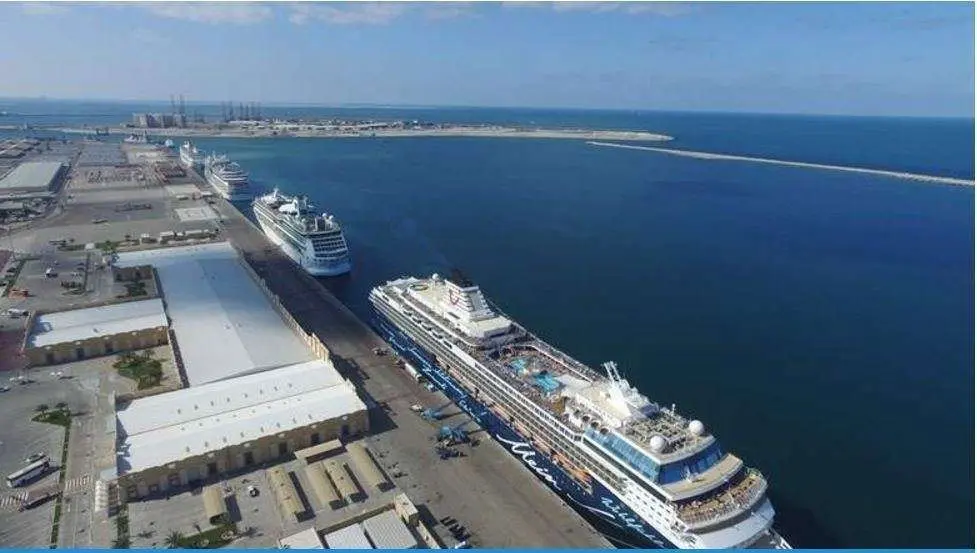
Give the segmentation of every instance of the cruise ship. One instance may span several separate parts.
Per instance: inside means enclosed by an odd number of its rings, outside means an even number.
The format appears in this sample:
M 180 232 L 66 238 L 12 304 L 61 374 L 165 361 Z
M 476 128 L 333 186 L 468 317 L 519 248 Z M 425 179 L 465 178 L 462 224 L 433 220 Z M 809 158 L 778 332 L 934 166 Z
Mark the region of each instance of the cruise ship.
M 531 334 L 491 304 L 474 283 L 456 271 L 448 279 L 435 274 L 429 278 L 403 277 L 372 289 L 369 299 L 377 313 L 375 327 L 388 342 L 500 444 L 614 542 L 635 547 L 684 548 L 791 548 L 773 528 L 774 510 L 767 496 L 768 482 L 762 474 L 722 447 L 703 422 L 688 419 L 671 407 L 654 404 L 627 381 L 613 362 L 603 363 L 601 374 Z
M 271 193 L 257 197 L 252 206 L 256 218 L 264 233 L 294 261 L 313 276 L 337 276 L 351 271 L 351 263 L 348 247 L 340 224 L 332 215 L 316 213 L 314 205 L 304 196 L 288 196 L 283 194 L 276 188 Z
M 231 162 L 227 156 L 212 154 L 205 159 L 205 177 L 208 183 L 225 199 L 232 201 L 244 201 L 252 199 L 248 176 L 236 162 Z
M 186 168 L 199 171 L 204 167 L 205 157 L 190 141 L 185 141 L 181 146 L 179 150 L 179 155 L 180 161 Z

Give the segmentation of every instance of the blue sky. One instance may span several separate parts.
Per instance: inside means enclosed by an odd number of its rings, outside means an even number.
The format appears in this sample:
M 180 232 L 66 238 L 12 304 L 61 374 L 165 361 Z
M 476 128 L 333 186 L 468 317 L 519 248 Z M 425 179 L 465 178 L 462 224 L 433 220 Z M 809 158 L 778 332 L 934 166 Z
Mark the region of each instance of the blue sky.
M 328 104 L 355 103 L 431 105 L 559 107 L 934 116 L 974 116 L 974 5 L 970 3 L 561 3 L 275 3 L 271 4 L 199 3 L 49 3 L 21 4 L 0 2 L 0 96 L 164 100 L 183 92 L 190 100 Z

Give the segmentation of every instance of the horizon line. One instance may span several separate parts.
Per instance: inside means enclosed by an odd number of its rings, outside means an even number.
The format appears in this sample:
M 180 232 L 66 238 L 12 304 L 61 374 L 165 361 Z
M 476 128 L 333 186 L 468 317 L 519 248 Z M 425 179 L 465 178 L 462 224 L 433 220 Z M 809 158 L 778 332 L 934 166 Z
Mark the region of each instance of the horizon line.
M 244 104 L 249 106 L 253 103 L 261 104 L 262 108 L 287 108 L 291 107 L 357 109 L 365 108 L 384 109 L 463 109 L 489 110 L 494 109 L 559 111 L 657 113 L 784 116 L 882 118 L 974 120 L 976 114 L 944 115 L 870 114 L 861 114 L 829 112 L 764 111 L 742 110 L 704 109 L 635 108 L 623 107 L 596 107 L 564 106 L 558 107 L 544 106 L 444 104 L 410 104 L 355 102 L 321 103 L 309 102 L 273 102 L 251 101 L 243 102 L 229 101 L 233 104 Z M 93 97 L 51 97 L 43 96 L 0 96 L 0 101 L 40 101 L 69 102 L 170 104 L 170 99 L 136 99 Z M 229 100 L 186 100 L 184 104 L 193 105 L 219 106 Z

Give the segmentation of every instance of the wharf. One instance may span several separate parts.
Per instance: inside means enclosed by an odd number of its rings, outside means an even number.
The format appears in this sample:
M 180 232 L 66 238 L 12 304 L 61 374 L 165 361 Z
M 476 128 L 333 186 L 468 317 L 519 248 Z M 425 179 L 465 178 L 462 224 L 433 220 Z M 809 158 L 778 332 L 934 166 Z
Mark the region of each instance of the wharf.
M 372 435 L 366 439 L 373 449 L 404 473 L 396 482 L 423 510 L 429 511 L 433 530 L 443 536 L 448 532 L 435 521 L 448 516 L 455 518 L 473 534 L 479 547 L 608 548 L 611 544 L 569 506 L 482 431 L 475 434 L 481 445 L 468 450 L 468 456 L 440 462 L 434 450 L 434 436 L 441 424 L 458 424 L 468 416 L 453 408 L 446 409 L 447 418 L 432 424 L 411 412 L 410 406 L 416 403 L 429 406 L 442 405 L 448 401 L 442 394 L 428 392 L 394 364 L 390 356 L 377 356 L 373 350 L 387 344 L 317 281 L 295 265 L 232 205 L 220 199 L 213 205 L 223 218 L 222 234 L 238 248 L 303 329 L 317 336 L 331 352 L 337 368 L 379 405 L 371 411 Z

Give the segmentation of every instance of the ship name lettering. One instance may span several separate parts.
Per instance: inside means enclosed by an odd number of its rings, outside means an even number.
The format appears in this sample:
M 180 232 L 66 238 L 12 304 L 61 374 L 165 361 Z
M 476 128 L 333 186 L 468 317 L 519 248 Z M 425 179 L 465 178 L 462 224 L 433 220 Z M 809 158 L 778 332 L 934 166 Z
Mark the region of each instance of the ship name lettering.
M 515 454 L 520 456 L 525 464 L 534 470 L 540 476 L 554 487 L 560 489 L 556 479 L 544 468 L 538 466 L 534 458 L 536 453 L 529 445 L 523 442 L 516 442 L 508 440 L 496 434 L 496 438 L 500 441 L 510 446 L 510 450 Z
M 642 524 L 634 517 L 622 509 L 619 505 L 609 498 L 603 496 L 601 499 L 603 505 L 609 509 L 627 526 L 637 531 L 661 547 L 666 547 L 659 538 L 646 532 Z

